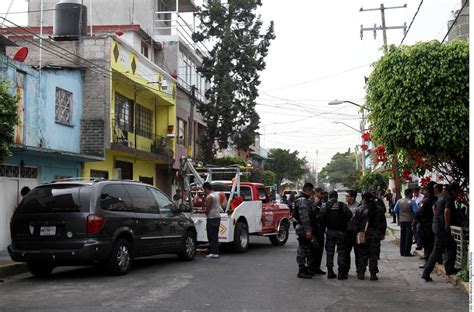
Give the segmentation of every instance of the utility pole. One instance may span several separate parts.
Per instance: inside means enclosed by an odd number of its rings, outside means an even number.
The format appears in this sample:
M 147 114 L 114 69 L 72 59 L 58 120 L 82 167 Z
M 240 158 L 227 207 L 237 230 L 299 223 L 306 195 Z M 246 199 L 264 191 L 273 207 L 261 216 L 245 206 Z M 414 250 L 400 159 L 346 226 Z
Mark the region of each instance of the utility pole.
M 381 3 L 380 8 L 374 8 L 368 9 L 360 8 L 360 12 L 372 11 L 379 10 L 381 11 L 381 26 L 377 27 L 374 23 L 374 27 L 363 27 L 362 23 L 361 25 L 360 34 L 362 41 L 364 31 L 373 31 L 374 35 L 374 39 L 376 39 L 377 34 L 377 30 L 381 30 L 383 34 L 384 48 L 384 52 L 386 49 L 388 44 L 386 30 L 399 29 L 403 29 L 405 35 L 407 28 L 406 24 L 405 22 L 403 26 L 386 26 L 385 19 L 385 10 L 392 9 L 396 9 L 407 8 L 407 4 L 402 5 L 404 6 L 385 7 L 383 3 L 382 5 Z
M 316 161 L 315 174 L 315 178 L 316 184 L 320 185 L 319 184 L 319 180 L 318 167 L 318 155 L 319 151 L 317 149 L 316 151 Z
M 385 9 L 397 9 L 406 8 L 407 4 L 402 5 L 404 6 L 386 7 L 381 3 L 380 8 L 365 9 L 361 8 L 359 12 L 379 10 L 381 11 L 382 26 L 377 28 L 375 24 L 373 28 L 364 28 L 362 24 L 360 32 L 362 41 L 364 31 L 374 31 L 374 39 L 376 39 L 376 34 L 377 30 L 382 30 L 383 34 L 384 45 L 383 47 L 385 53 L 387 50 L 388 42 L 386 32 L 386 30 L 397 29 L 403 29 L 405 35 L 407 30 L 406 23 L 404 23 L 404 26 L 395 26 L 387 27 L 385 23 Z M 398 156 L 395 150 L 392 157 L 392 168 L 395 187 L 395 191 L 397 198 L 401 198 L 401 190 L 400 192 L 401 181 L 399 171 Z M 364 153 L 363 166 L 365 163 L 365 151 Z M 363 121 L 364 123 L 364 116 Z
M 190 114 L 188 124 L 188 144 L 187 155 L 190 159 L 193 155 L 192 156 L 193 149 L 193 144 L 194 124 L 194 109 L 196 96 L 195 92 L 196 90 L 196 86 L 192 84 L 191 89 Z

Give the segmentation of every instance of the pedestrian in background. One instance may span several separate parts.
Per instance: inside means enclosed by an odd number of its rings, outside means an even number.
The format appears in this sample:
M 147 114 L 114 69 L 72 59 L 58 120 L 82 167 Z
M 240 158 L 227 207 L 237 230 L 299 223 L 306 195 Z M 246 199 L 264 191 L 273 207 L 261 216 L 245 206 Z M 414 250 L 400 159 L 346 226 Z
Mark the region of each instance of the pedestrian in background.
M 395 213 L 399 214 L 400 218 L 400 255 L 406 257 L 415 256 L 411 254 L 412 238 L 413 240 L 412 224 L 417 210 L 417 206 L 414 200 L 412 200 L 412 192 L 410 189 L 406 189 L 404 193 L 405 194 L 405 198 L 399 200 L 396 204 L 394 208 Z
M 414 243 L 417 243 L 416 250 L 422 250 L 422 233 L 421 224 L 417 224 L 416 228 L 414 232 Z M 422 189 L 424 190 L 424 186 L 418 187 L 418 186 L 413 189 L 413 196 L 412 198 L 415 202 L 418 208 L 424 197 L 424 195 Z
M 347 254 L 346 249 L 346 238 L 347 224 L 352 218 L 352 212 L 345 203 L 338 201 L 338 193 L 334 190 L 329 193 L 329 201 L 321 208 L 321 219 L 326 229 L 326 242 L 325 246 L 327 258 L 326 264 L 327 268 L 327 278 L 330 279 L 337 277 L 333 270 L 334 262 L 334 255 L 337 247 L 338 280 L 343 280 L 348 278 L 345 272 L 347 268 L 346 259 Z
M 225 205 L 225 196 L 222 197 L 219 192 L 214 192 L 212 185 L 208 182 L 204 182 L 203 187 L 204 193 L 207 195 L 205 201 L 205 211 L 207 220 L 206 227 L 207 235 L 209 243 L 209 253 L 206 258 L 211 258 L 215 259 L 220 257 L 219 255 L 218 236 L 220 224 L 220 211 Z
M 28 186 L 24 186 L 20 191 L 20 194 L 22 198 L 20 199 L 22 199 L 30 192 L 30 188 Z
M 387 225 L 386 224 L 385 211 L 382 209 L 375 203 L 373 195 L 370 193 L 364 193 L 362 196 L 362 205 L 357 208 L 355 217 L 353 219 L 357 227 L 358 232 L 365 232 L 366 242 L 358 245 L 357 246 L 358 257 L 357 270 L 357 278 L 361 280 L 365 280 L 365 273 L 368 264 L 370 273 L 370 280 L 378 280 L 377 273 L 379 272 L 378 267 L 378 260 L 380 252 L 380 241 L 384 239 Z
M 312 204 L 310 200 L 312 195 L 314 186 L 310 183 L 305 183 L 302 190 L 303 194 L 295 202 L 293 214 L 296 223 L 295 230 L 298 242 L 297 255 L 298 272 L 297 276 L 298 278 L 311 279 L 313 275 L 308 272 L 308 264 L 312 261 L 310 252 L 311 244 L 311 240 L 313 237 L 313 230 L 311 226 L 311 208 Z
M 394 212 L 394 194 L 392 193 L 390 187 L 388 190 L 387 188 L 387 192 L 384 196 L 385 200 L 386 200 L 389 212 L 392 217 L 393 218 L 392 223 L 396 223 L 396 215 Z
M 352 217 L 351 219 L 347 224 L 346 241 L 346 245 L 345 249 L 346 253 L 346 265 L 343 271 L 344 275 L 348 277 L 349 273 L 351 264 L 351 251 L 354 250 L 355 258 L 356 265 L 357 263 L 358 254 L 355 252 L 356 248 L 356 244 L 357 226 L 354 222 Z M 353 216 L 355 216 L 356 211 L 359 204 L 356 199 L 357 195 L 357 191 L 353 190 L 348 190 L 346 194 L 346 203 L 348 207 L 351 211 Z

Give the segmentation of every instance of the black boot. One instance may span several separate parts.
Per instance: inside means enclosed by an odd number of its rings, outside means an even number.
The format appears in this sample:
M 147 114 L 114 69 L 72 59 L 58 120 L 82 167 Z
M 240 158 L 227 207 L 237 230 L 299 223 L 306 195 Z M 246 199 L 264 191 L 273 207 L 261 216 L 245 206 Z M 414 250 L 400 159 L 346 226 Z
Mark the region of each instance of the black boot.
M 340 272 L 339 271 L 337 278 L 339 280 L 344 280 L 348 279 L 348 275 L 344 273 Z
M 302 269 L 299 269 L 297 276 L 299 278 L 307 279 L 311 279 L 312 277 L 312 275 L 308 273 L 309 272 L 305 269 L 301 268 Z
M 371 281 L 375 281 L 379 279 L 378 278 L 376 274 L 377 273 L 371 273 L 370 275 L 370 279 Z
M 365 274 L 363 273 L 357 273 L 357 278 L 360 280 L 364 280 L 365 278 Z
M 336 274 L 334 272 L 332 268 L 328 268 L 327 277 L 328 279 L 332 279 L 336 278 Z

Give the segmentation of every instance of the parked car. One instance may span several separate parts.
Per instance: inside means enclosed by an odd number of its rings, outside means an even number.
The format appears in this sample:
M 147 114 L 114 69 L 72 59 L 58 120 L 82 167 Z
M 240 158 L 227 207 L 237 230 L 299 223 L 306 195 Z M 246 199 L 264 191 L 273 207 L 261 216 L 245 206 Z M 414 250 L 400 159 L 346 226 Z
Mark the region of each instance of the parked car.
M 10 226 L 12 243 L 8 248 L 9 254 L 14 261 L 27 262 L 28 269 L 35 276 L 48 276 L 56 266 L 69 265 L 84 265 L 95 264 L 104 266 L 110 273 L 120 275 L 127 274 L 134 258 L 166 253 L 177 254 L 180 259 L 189 261 L 194 259 L 196 252 L 196 231 L 193 221 L 179 210 L 168 197 L 155 187 L 140 182 L 126 181 L 101 181 L 97 182 L 59 182 L 42 185 L 35 188 L 23 199 L 12 217 Z

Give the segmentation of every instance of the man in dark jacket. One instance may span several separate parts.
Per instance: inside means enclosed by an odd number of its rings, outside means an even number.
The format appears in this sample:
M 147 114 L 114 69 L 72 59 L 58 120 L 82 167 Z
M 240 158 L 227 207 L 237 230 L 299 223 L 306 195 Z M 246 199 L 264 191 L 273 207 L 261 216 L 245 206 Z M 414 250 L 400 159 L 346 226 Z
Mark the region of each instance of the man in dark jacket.
M 442 253 L 446 251 L 445 271 L 447 275 L 451 275 L 457 273 L 459 270 L 454 267 L 455 262 L 457 245 L 451 233 L 450 227 L 455 219 L 455 207 L 453 198 L 459 194 L 460 189 L 458 184 L 448 185 L 446 192 L 442 193 L 436 202 L 434 206 L 433 231 L 435 236 L 433 249 L 423 271 L 422 278 L 426 281 L 433 281 L 430 276 L 435 264 L 440 257 Z
M 331 279 L 336 277 L 333 269 L 334 261 L 334 255 L 336 247 L 338 255 L 337 261 L 338 267 L 338 273 L 337 278 L 340 280 L 347 279 L 348 277 L 345 271 L 346 269 L 346 258 L 347 254 L 346 249 L 347 222 L 351 220 L 352 216 L 352 212 L 345 203 L 338 201 L 338 195 L 336 191 L 331 191 L 329 194 L 329 201 L 321 208 L 321 219 L 323 224 L 326 229 L 326 244 L 325 246 L 327 257 L 326 265 L 328 270 L 326 278 Z

